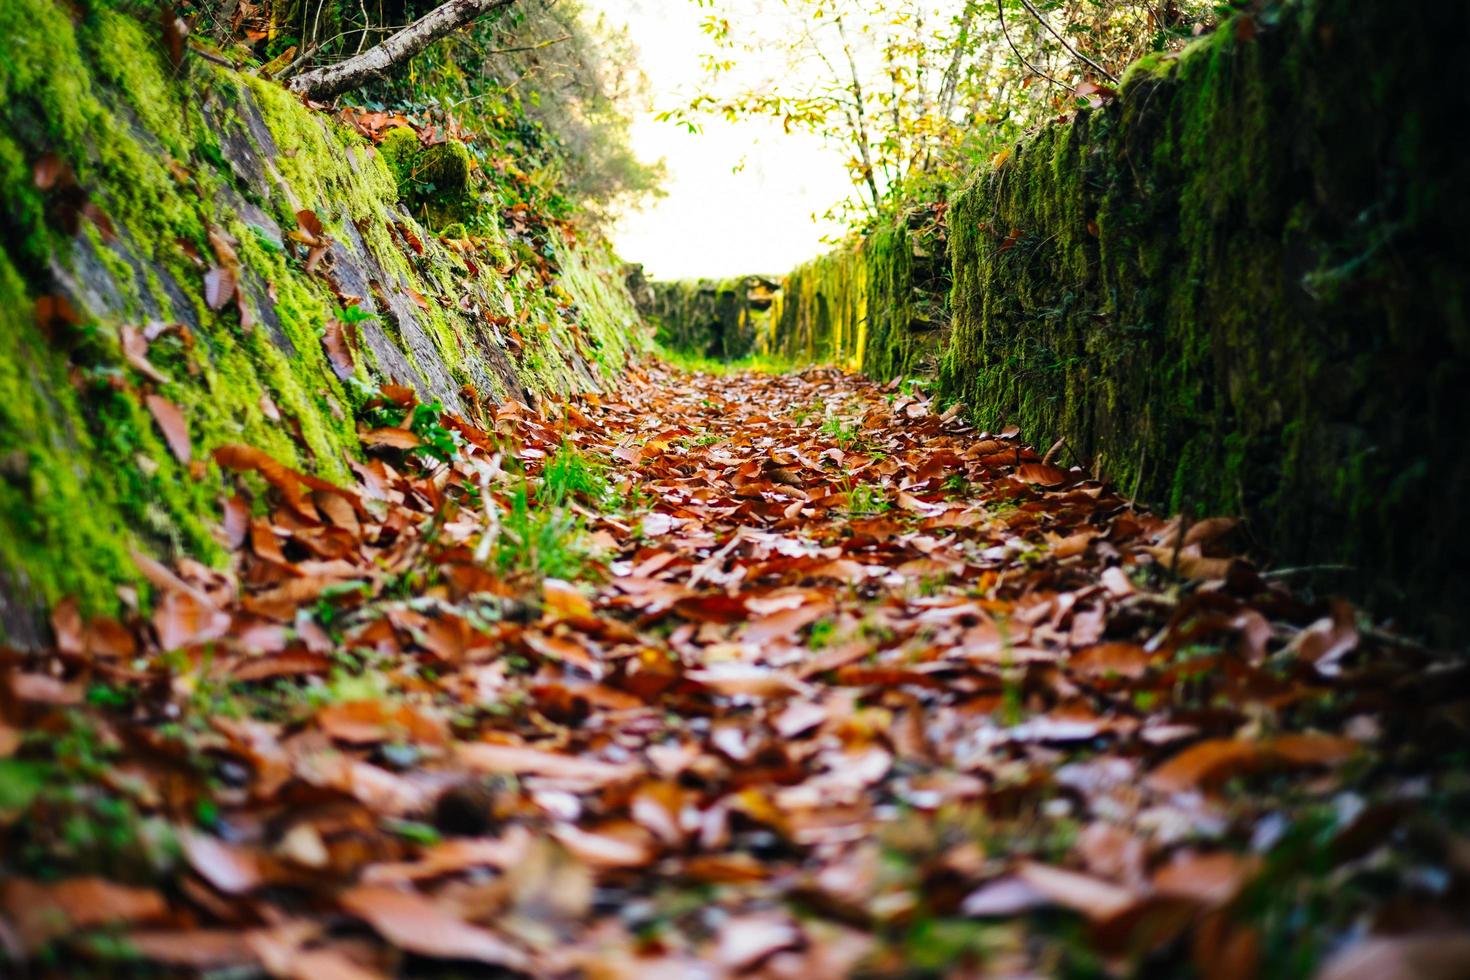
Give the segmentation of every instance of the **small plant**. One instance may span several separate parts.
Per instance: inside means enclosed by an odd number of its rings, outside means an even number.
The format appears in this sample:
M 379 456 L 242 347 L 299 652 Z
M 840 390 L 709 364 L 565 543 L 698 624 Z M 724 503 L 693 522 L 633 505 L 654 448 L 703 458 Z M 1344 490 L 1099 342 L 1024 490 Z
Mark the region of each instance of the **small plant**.
M 856 424 L 835 416 L 827 419 L 820 428 L 821 433 L 830 437 L 840 445 L 847 445 L 853 443 L 858 437 L 858 430 Z
M 809 630 L 807 645 L 811 650 L 819 650 L 831 645 L 836 636 L 837 627 L 835 622 L 829 619 L 820 619 L 813 623 Z
M 589 563 L 589 556 L 583 544 L 583 522 L 576 513 L 558 503 L 532 507 L 527 484 L 523 482 L 511 494 L 509 509 L 503 514 L 492 554 L 493 563 L 502 574 L 522 573 L 536 576 L 571 580 L 582 576 Z
M 441 463 L 449 463 L 457 453 L 460 445 L 459 437 L 442 425 L 441 418 L 444 413 L 443 405 L 438 400 L 426 405 L 422 404 L 415 406 L 410 414 L 408 426 L 423 442 L 414 451 Z
M 861 483 L 854 486 L 848 493 L 848 513 L 854 516 L 862 516 L 879 514 L 891 509 L 892 504 L 881 488 L 872 484 Z
M 564 443 L 543 466 L 540 488 L 537 495 L 538 503 L 544 506 L 561 506 L 572 500 L 579 500 L 600 507 L 612 498 L 613 492 L 603 468 L 583 455 L 571 443 Z
M 376 314 L 364 309 L 358 304 L 354 304 L 339 312 L 338 319 L 345 324 L 350 324 L 354 325 L 378 319 Z

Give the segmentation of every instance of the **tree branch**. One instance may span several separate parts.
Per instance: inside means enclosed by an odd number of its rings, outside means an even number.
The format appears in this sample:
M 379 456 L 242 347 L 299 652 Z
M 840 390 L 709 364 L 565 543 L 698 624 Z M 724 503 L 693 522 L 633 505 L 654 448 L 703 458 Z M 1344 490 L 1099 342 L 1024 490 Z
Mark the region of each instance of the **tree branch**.
M 1004 37 L 1012 51 L 1024 66 L 1034 74 L 1051 82 L 1071 92 L 1072 87 L 1043 72 L 1029 61 L 1021 52 L 1010 37 L 1004 16 L 1004 6 L 1005 0 L 998 0 L 997 9 L 1001 29 Z
M 1116 77 L 1091 58 L 1081 52 L 1067 41 L 1060 33 L 1053 28 L 1043 14 L 1028 0 L 1021 0 L 1022 4 L 1043 27 L 1056 38 L 1069 53 L 1092 68 L 1110 81 L 1117 83 Z
M 422 51 L 433 42 L 489 12 L 512 4 L 516 0 L 449 0 L 412 24 L 370 49 L 338 64 L 308 71 L 294 77 L 286 84 L 290 90 L 311 99 L 324 100 L 386 76 L 398 65 Z

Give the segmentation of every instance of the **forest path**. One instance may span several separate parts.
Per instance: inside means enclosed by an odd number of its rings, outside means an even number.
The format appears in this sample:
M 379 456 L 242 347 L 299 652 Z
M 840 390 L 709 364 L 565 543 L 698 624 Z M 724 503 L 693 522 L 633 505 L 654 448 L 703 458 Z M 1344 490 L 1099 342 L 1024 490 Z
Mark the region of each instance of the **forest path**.
M 376 448 L 349 492 L 298 475 L 250 450 L 225 448 L 215 459 L 248 477 L 224 513 L 235 569 L 145 566 L 161 597 L 150 619 L 84 621 L 66 604 L 55 615 L 60 649 L 9 662 L 7 721 L 59 736 L 20 753 L 44 774 L 7 825 L 3 942 L 24 955 L 51 944 L 104 966 L 121 953 L 187 969 L 255 963 L 276 977 L 450 975 L 457 960 L 538 975 L 839 977 L 861 964 L 874 975 L 1059 972 L 1105 958 L 1195 961 L 1206 977 L 1251 976 L 1266 958 L 1328 941 L 1285 913 L 1332 886 L 1316 862 L 1362 856 L 1391 834 L 1398 803 L 1376 803 L 1455 743 L 1422 707 L 1449 696 L 1414 649 L 1359 634 L 1352 609 L 1301 601 L 1222 550 L 1229 521 L 1177 525 L 1141 512 L 1103 485 L 1044 461 L 1010 432 L 982 434 L 918 394 L 827 369 L 795 375 L 679 375 L 656 366 L 630 372 L 622 391 L 531 409 L 504 403 L 477 424 L 413 408 L 411 392 L 388 389 L 364 441 Z M 65 828 L 104 815 L 118 829 L 78 843 Z

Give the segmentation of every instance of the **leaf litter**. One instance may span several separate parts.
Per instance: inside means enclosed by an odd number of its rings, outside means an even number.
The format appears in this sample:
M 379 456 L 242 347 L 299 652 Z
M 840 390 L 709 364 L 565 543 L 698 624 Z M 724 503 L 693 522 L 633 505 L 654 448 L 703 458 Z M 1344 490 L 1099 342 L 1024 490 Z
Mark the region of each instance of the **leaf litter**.
M 1470 705 L 1464 662 L 1419 648 L 1337 602 L 1294 593 L 1230 551 L 1233 521 L 1164 521 L 1019 442 L 1016 430 L 984 434 L 921 396 L 828 369 L 787 376 L 676 374 L 655 365 L 631 372 L 622 390 L 529 407 L 505 401 L 472 420 L 452 417 L 394 387 L 379 400 L 352 487 L 334 487 L 245 446 L 216 447 L 212 457 L 238 484 L 220 508 L 228 568 L 138 559 L 152 590 L 151 612 L 87 620 L 70 601 L 54 610 L 55 649 L 0 654 L 0 951 L 32 975 L 331 976 L 938 976 L 1184 973 L 1210 978 L 1304 975 L 1320 962 L 1333 978 L 1453 962 L 1467 944 L 1470 862 L 1462 756 Z M 183 412 L 158 398 L 149 407 L 180 459 L 191 453 Z M 328 338 L 343 371 L 351 368 L 346 341 Z

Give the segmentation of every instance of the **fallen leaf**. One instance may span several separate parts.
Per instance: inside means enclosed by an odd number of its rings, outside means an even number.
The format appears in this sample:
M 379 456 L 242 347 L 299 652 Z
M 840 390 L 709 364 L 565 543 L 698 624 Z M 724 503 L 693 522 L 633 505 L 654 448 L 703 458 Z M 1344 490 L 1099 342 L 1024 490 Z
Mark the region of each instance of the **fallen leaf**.
M 337 899 L 343 910 L 367 922 L 385 939 L 406 951 L 436 959 L 467 960 L 515 970 L 526 970 L 530 964 L 528 956 L 486 929 L 470 924 L 448 908 L 418 894 L 385 886 L 366 885 L 350 888 Z
M 322 338 L 322 343 L 329 363 L 334 373 L 339 379 L 344 380 L 354 375 L 355 369 L 354 357 L 350 337 L 350 327 L 334 317 L 327 322 Z
M 162 920 L 168 911 L 164 898 L 154 889 L 129 887 L 96 877 L 79 877 L 44 883 L 12 876 L 0 884 L 0 908 L 26 951 L 36 951 L 53 940 L 77 931 L 111 925 L 125 925 Z
M 1463 980 L 1467 976 L 1466 964 L 1470 962 L 1470 932 L 1423 932 L 1397 936 L 1368 938 L 1350 946 L 1330 959 L 1317 975 L 1317 980 Z
M 1016 468 L 1016 477 L 1023 482 L 1047 488 L 1052 488 L 1061 486 L 1071 481 L 1068 473 L 1054 466 L 1043 463 L 1027 463 Z
M 135 327 L 126 325 L 120 328 L 121 345 L 125 358 L 132 367 L 151 380 L 160 384 L 168 383 L 169 379 L 164 375 L 148 360 L 149 342 L 142 331 Z
M 225 843 L 210 835 L 190 831 L 181 837 L 184 853 L 193 869 L 214 887 L 227 894 L 243 895 L 259 887 L 263 880 L 258 857 L 251 852 Z
M 459 744 L 455 751 L 457 761 L 471 770 L 489 774 L 535 775 L 601 786 L 626 780 L 638 775 L 637 766 L 609 763 L 582 757 L 540 750 L 532 747 L 486 743 Z
M 147 407 L 163 435 L 173 455 L 179 462 L 187 465 L 192 460 L 192 448 L 187 421 L 178 407 L 160 396 L 149 394 L 145 399 Z
M 804 941 L 801 931 L 790 919 L 778 914 L 758 914 L 734 917 L 720 926 L 713 958 L 724 968 L 735 973 L 747 971 L 779 951 L 796 947 Z
M 204 276 L 204 296 L 206 304 L 211 310 L 219 311 L 237 297 L 239 288 L 237 276 L 232 269 L 219 266 L 211 266 Z
M 416 434 L 409 430 L 398 428 L 383 428 L 361 433 L 360 438 L 365 446 L 406 450 L 413 449 L 421 445 L 422 441 Z

